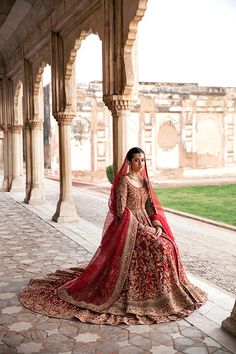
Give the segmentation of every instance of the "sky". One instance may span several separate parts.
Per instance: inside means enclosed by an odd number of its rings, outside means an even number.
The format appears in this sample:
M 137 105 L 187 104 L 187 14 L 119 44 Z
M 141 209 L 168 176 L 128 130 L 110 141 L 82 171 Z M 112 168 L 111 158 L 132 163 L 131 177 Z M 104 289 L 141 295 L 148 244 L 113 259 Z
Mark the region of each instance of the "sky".
M 140 23 L 138 31 L 139 39 L 139 80 L 150 81 L 197 82 L 203 85 L 236 86 L 236 0 L 149 0 L 147 10 L 144 17 Z
M 139 81 L 176 82 L 195 82 L 200 85 L 211 86 L 236 86 L 236 0 L 149 0 L 146 12 L 138 27 L 138 55 Z M 87 82 L 95 80 L 102 80 L 102 44 L 97 35 L 90 35 L 83 42 L 77 54 L 77 72 L 78 82 Z

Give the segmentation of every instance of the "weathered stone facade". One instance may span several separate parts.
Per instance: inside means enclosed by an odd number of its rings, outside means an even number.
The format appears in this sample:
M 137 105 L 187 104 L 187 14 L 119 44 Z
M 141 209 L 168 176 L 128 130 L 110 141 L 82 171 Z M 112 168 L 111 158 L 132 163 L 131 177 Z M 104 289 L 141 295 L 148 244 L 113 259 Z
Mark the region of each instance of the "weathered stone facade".
M 140 146 L 146 151 L 149 170 L 153 177 L 199 177 L 221 175 L 234 175 L 236 170 L 236 88 L 208 87 L 200 87 L 196 84 L 146 83 L 139 83 L 139 101 L 133 108 L 127 121 L 127 147 Z M 87 84 L 79 85 L 77 91 L 77 114 L 72 126 L 72 167 L 74 178 L 90 181 L 94 179 L 105 178 L 105 167 L 112 163 L 112 122 L 111 115 L 102 100 L 102 84 L 98 82 Z M 51 136 L 54 141 L 55 136 Z M 58 169 L 54 163 L 54 168 Z

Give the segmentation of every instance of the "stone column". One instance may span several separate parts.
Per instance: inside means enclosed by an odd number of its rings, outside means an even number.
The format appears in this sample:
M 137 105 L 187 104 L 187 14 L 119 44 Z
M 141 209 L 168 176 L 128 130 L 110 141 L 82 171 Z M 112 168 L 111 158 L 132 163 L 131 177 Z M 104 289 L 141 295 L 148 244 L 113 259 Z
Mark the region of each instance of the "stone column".
M 31 119 L 28 123 L 30 127 L 31 149 L 31 183 L 30 188 L 26 202 L 29 204 L 43 204 L 46 202 L 44 197 L 43 184 L 43 173 L 44 169 L 43 158 L 43 122 L 39 120 L 35 119 Z
M 230 317 L 229 317 L 222 322 L 222 329 L 223 329 L 227 332 L 236 337 L 236 300 L 232 311 Z
M 113 170 L 115 175 L 121 166 L 125 156 L 127 152 L 127 142 L 128 136 L 127 125 L 130 113 L 130 111 L 136 102 L 136 100 L 134 100 L 130 97 L 112 95 L 114 96 L 104 96 L 103 98 L 105 103 L 111 112 L 113 119 Z
M 25 130 L 24 145 L 25 161 L 26 169 L 25 167 L 26 175 L 26 196 L 24 200 L 27 204 L 30 194 L 32 180 L 31 171 L 31 133 L 30 128 L 28 120 L 25 124 Z
M 12 177 L 11 192 L 20 192 L 24 191 L 24 189 L 22 171 L 21 166 L 22 168 L 22 149 L 21 145 L 22 141 L 21 137 L 22 133 L 22 126 L 20 125 L 13 125 L 12 128 Z
M 10 191 L 9 190 L 10 185 L 9 184 L 9 176 L 8 151 L 8 130 L 7 126 L 3 125 L 2 127 L 3 133 L 3 160 L 4 172 L 4 176 L 1 188 L 1 191 L 6 192 Z
M 12 183 L 13 175 L 13 154 L 12 137 L 12 127 L 9 123 L 8 128 L 8 139 L 7 143 L 8 147 L 7 148 L 8 152 L 7 157 L 8 155 L 8 189 L 10 192 Z
M 57 208 L 52 220 L 58 222 L 73 222 L 79 220 L 76 210 L 72 195 L 72 184 L 71 161 L 71 124 L 75 115 L 71 113 L 59 112 L 55 116 L 58 123 L 59 133 L 59 154 L 60 176 L 60 194 L 58 203 Z

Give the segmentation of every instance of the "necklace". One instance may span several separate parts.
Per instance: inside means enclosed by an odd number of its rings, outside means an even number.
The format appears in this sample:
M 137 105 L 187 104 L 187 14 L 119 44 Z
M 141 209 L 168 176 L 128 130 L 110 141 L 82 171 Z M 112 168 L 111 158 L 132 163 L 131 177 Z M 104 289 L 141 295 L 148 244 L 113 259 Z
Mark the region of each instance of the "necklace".
M 129 174 L 129 176 L 132 180 L 139 181 L 140 181 L 140 177 L 139 176 L 137 177 L 132 176 L 134 175 Z

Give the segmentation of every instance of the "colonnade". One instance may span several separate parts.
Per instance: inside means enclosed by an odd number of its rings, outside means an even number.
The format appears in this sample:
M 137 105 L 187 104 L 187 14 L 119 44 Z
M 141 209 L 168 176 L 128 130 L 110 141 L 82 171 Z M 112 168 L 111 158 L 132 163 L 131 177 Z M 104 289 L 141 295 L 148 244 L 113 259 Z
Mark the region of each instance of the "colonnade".
M 103 101 L 111 112 L 113 119 L 113 157 L 114 173 L 120 167 L 127 150 L 127 118 L 133 106 L 137 101 L 138 83 L 136 63 L 136 35 L 138 23 L 144 15 L 148 0 L 132 0 L 127 3 L 119 0 L 94 0 L 90 2 L 74 2 L 67 11 L 63 1 L 55 2 L 55 7 L 48 10 L 48 15 L 38 27 L 42 31 L 38 38 L 30 37 L 30 42 L 26 43 L 25 37 L 15 50 L 13 57 L 5 62 L 4 74 L 0 78 L 0 126 L 3 132 L 3 152 L 4 176 L 1 191 L 13 192 L 25 191 L 25 202 L 31 204 L 41 204 L 46 202 L 43 185 L 44 170 L 43 147 L 43 117 L 40 107 L 40 84 L 42 88 L 42 77 L 43 67 L 47 64 L 51 64 L 52 104 L 52 113 L 58 124 L 59 142 L 60 192 L 56 209 L 52 219 L 57 222 L 70 222 L 79 220 L 72 195 L 71 156 L 71 125 L 74 118 L 76 109 L 75 68 L 75 55 L 81 41 L 90 33 L 97 33 L 103 42 Z M 235 334 L 236 322 L 236 307 L 234 307 L 230 318 L 223 321 L 223 327 L 228 331 Z M 23 94 L 19 96 L 19 82 L 23 88 Z M 23 155 L 25 163 L 25 173 L 23 173 Z M 20 112 L 22 96 L 23 100 L 22 114 Z M 28 28 L 32 28 L 36 24 L 32 23 Z M 47 13 L 47 9 L 42 13 Z
M 56 211 L 52 217 L 54 221 L 61 222 L 77 221 L 78 217 L 72 197 L 71 152 L 71 125 L 75 116 L 76 106 L 75 55 L 78 45 L 71 45 L 74 39 L 74 43 L 80 43 L 92 30 L 86 31 L 81 26 L 79 38 L 64 35 L 63 28 L 59 31 L 50 30 L 49 38 L 46 44 L 47 48 L 42 53 L 42 59 L 38 51 L 37 56 L 23 56 L 17 72 L 13 75 L 5 75 L 0 81 L 0 126 L 3 132 L 3 139 L 4 155 L 3 159 L 4 175 L 1 191 L 25 191 L 25 202 L 31 204 L 42 204 L 46 202 L 44 193 L 43 182 L 44 175 L 43 130 L 44 118 L 39 106 L 43 103 L 39 88 L 42 87 L 42 75 L 44 66 L 48 63 L 51 67 L 52 107 L 52 113 L 58 124 L 59 148 L 60 190 Z M 127 118 L 133 105 L 137 99 L 137 75 L 135 55 L 136 48 L 135 44 L 137 25 L 145 12 L 147 0 L 136 1 L 132 3 L 133 15 L 129 14 L 124 22 L 124 10 L 125 6 L 122 2 L 105 0 L 100 10 L 105 21 L 100 24 L 96 31 L 102 40 L 103 46 L 103 100 L 112 113 L 113 121 L 113 153 L 114 173 L 119 168 L 127 151 Z M 21 96 L 18 91 L 19 85 L 24 88 Z M 23 102 L 22 113 L 19 112 L 23 95 Z M 25 166 L 25 172 L 23 175 L 23 155 Z

